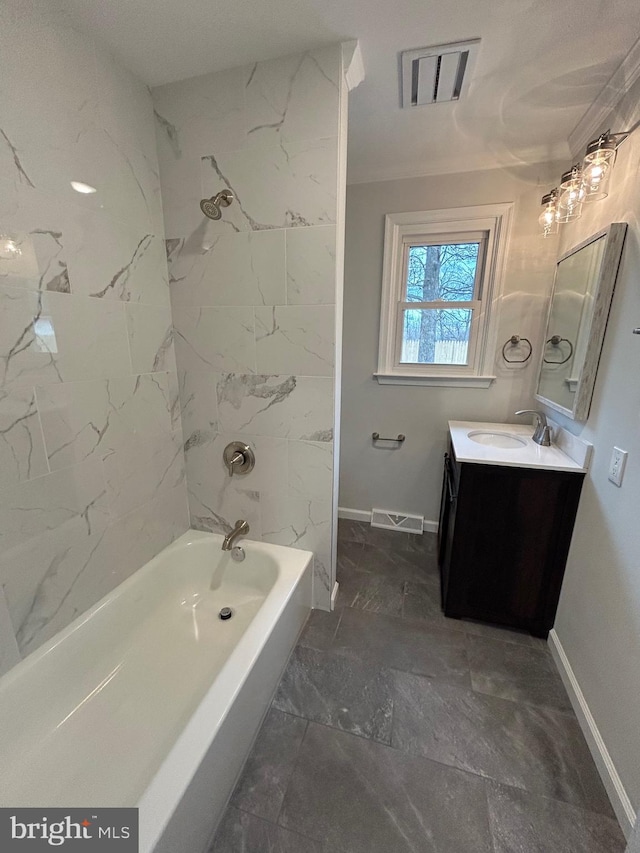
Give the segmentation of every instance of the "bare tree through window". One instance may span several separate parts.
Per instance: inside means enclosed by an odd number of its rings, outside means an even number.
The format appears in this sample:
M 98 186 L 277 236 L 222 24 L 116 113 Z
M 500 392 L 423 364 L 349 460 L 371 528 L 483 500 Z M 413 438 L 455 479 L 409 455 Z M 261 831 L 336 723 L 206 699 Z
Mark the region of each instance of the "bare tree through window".
M 480 242 L 409 246 L 406 287 L 406 302 L 426 303 L 431 302 L 446 303 L 469 302 L 475 299 L 475 286 Z M 466 364 L 471 327 L 472 310 L 466 307 L 457 309 L 455 305 L 405 310 L 401 361 L 417 363 L 441 363 Z

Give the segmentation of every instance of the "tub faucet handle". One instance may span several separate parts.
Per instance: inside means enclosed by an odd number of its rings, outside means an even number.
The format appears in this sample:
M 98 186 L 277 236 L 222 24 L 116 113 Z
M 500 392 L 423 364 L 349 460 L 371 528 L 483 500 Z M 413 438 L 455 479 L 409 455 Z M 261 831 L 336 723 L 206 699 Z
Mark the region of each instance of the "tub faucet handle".
M 233 474 L 233 466 L 237 465 L 241 465 L 245 459 L 244 454 L 237 450 L 233 455 L 229 461 L 229 473 L 231 477 Z
M 253 470 L 255 463 L 255 456 L 251 447 L 246 443 L 239 441 L 233 441 L 226 446 L 223 452 L 223 459 L 231 477 L 235 474 L 246 474 Z

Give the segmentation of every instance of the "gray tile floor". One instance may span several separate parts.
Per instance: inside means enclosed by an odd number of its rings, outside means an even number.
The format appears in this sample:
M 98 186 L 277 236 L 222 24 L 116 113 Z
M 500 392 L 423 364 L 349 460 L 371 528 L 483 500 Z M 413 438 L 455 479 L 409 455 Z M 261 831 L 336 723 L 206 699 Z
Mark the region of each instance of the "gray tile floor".
M 293 654 L 211 848 L 212 853 L 510 853 L 622 853 L 623 837 L 545 643 L 523 634 L 445 618 L 440 610 L 435 535 L 410 536 L 341 520 L 339 534 L 339 601 L 335 613 L 314 612 Z

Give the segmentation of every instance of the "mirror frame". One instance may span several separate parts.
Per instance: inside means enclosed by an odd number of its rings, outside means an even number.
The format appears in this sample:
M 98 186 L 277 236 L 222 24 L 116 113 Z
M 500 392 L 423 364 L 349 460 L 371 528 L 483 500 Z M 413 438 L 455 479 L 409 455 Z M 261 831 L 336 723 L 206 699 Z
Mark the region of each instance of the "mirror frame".
M 549 325 L 556 288 L 559 263 L 599 239 L 605 236 L 605 246 L 594 293 L 594 305 L 589 325 L 584 362 L 580 370 L 573 408 L 569 409 L 539 394 L 540 380 L 543 365 L 544 349 L 543 343 L 538 370 L 535 399 L 554 410 L 576 421 L 583 422 L 587 420 L 589 413 L 610 310 L 627 229 L 627 223 L 612 223 L 609 227 L 593 235 L 564 254 L 557 260 L 553 286 L 550 298 L 545 327 L 545 341 L 549 332 Z

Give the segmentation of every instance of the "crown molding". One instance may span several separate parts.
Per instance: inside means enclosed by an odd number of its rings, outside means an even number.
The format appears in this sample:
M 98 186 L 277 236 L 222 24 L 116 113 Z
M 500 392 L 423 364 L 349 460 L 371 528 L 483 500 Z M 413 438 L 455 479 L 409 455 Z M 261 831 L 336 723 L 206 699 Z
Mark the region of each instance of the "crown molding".
M 623 97 L 640 77 L 640 39 L 638 39 L 589 108 L 585 113 L 569 136 L 568 143 L 573 156 L 578 156 L 586 147 L 588 143 L 602 131 L 609 115 Z
M 342 43 L 342 52 L 344 73 L 349 93 L 365 80 L 365 70 L 360 46 L 358 40 L 354 40 Z

